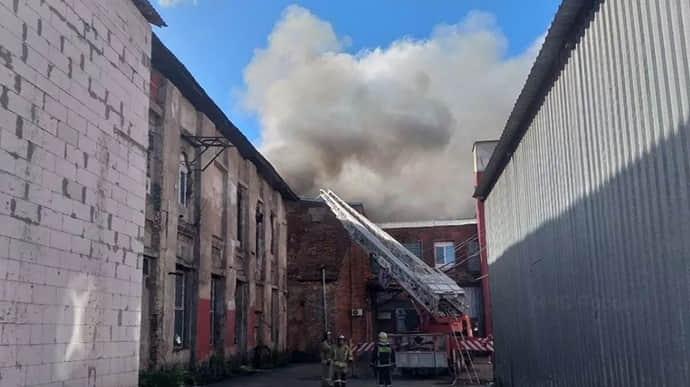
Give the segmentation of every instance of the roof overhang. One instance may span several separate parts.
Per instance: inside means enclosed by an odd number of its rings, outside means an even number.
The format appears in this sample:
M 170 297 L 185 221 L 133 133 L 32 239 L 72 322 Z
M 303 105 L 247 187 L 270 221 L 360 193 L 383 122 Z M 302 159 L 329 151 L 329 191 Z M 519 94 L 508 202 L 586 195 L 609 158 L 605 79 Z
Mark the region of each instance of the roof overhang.
M 483 173 L 480 181 L 474 192 L 473 196 L 483 200 L 488 196 L 507 165 L 541 106 L 543 100 L 550 90 L 567 61 L 569 53 L 574 48 L 593 12 L 601 0 L 563 0 L 556 14 L 546 37 L 525 84 L 508 119 L 498 143 Z
M 159 27 L 166 26 L 167 25 L 160 15 L 148 0 L 132 0 L 133 3 L 146 19 L 150 23 Z

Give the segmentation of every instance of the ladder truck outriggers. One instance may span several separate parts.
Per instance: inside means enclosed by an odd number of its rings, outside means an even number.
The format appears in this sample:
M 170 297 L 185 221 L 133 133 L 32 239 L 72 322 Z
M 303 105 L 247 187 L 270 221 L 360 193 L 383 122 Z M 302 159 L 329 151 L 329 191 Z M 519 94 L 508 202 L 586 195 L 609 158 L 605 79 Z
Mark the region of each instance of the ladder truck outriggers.
M 330 190 L 320 190 L 320 196 L 341 223 L 350 236 L 372 259 L 378 267 L 378 281 L 385 288 L 395 284 L 402 288 L 411 298 L 420 317 L 420 326 L 421 334 L 399 335 L 407 345 L 414 345 L 414 340 L 426 336 L 442 337 L 444 341 L 442 346 L 445 350 L 445 366 L 457 377 L 462 371 L 466 371 L 472 381 L 479 379 L 472 363 L 470 353 L 482 347 L 482 339 L 473 337 L 470 321 L 466 314 L 467 306 L 463 289 L 453 280 L 440 270 L 428 265 L 391 236 L 349 205 Z

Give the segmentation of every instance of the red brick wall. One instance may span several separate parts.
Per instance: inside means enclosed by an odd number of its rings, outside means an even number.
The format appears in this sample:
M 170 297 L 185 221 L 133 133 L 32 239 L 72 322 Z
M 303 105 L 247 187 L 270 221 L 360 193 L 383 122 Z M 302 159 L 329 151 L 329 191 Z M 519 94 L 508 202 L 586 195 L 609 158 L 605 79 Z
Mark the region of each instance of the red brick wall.
M 434 242 L 445 242 L 452 241 L 457 245 L 477 235 L 477 231 L 476 224 L 468 224 L 470 225 L 409 228 L 386 229 L 386 231 L 400 242 L 404 243 L 421 241 L 423 257 L 424 261 L 431 266 L 435 265 L 434 256 Z M 473 280 L 479 276 L 468 271 L 468 262 L 466 262 L 447 273 L 462 286 L 472 285 L 476 286 L 480 282 Z M 464 247 L 456 252 L 456 263 L 466 259 L 468 250 Z
M 293 351 L 310 352 L 315 353 L 324 332 L 321 267 L 326 268 L 327 294 L 329 329 L 336 334 L 342 334 L 356 342 L 367 340 L 373 337 L 373 317 L 367 291 L 367 281 L 372 278 L 368 256 L 350 238 L 340 223 L 323 202 L 303 201 L 287 204 L 288 229 L 288 348 Z M 351 317 L 352 308 L 364 310 L 364 317 Z
M 336 333 L 344 335 L 354 343 L 366 342 L 373 337 L 373 310 L 367 286 L 368 281 L 374 279 L 370 267 L 368 255 L 356 244 L 352 244 L 351 248 L 341 269 L 336 291 L 337 308 L 336 317 Z M 352 317 L 352 309 L 362 309 L 364 314 L 360 317 Z

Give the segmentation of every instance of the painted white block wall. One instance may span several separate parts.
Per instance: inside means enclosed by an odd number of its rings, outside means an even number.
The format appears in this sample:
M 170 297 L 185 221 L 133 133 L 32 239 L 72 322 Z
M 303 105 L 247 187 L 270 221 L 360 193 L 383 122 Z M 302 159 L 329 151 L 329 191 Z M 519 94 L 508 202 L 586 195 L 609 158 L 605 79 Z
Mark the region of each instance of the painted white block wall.
M 151 28 L 131 0 L 52 0 L 48 1 L 0 0 L 0 386 L 137 386 L 144 214 Z

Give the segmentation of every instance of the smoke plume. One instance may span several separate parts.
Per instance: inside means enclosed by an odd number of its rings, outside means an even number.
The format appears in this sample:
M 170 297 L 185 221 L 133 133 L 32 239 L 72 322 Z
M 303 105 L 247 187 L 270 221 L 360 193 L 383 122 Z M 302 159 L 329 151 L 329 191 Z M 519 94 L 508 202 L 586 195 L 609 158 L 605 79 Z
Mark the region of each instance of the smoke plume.
M 473 11 L 457 24 L 437 26 L 426 40 L 402 38 L 383 48 L 366 49 L 352 55 L 346 51 L 349 38 L 336 36 L 331 25 L 303 8 L 294 5 L 287 8 L 269 36 L 267 47 L 257 50 L 244 72 L 246 87 L 242 98 L 246 108 L 257 113 L 262 127 L 262 151 L 297 193 L 309 197 L 315 196 L 321 187 L 329 187 L 346 200 L 363 202 L 368 215 L 378 221 L 466 218 L 474 216 L 472 193 L 473 183 L 471 150 L 473 141 L 498 138 L 539 47 L 538 42 L 519 56 L 506 57 L 507 42 L 490 14 Z

